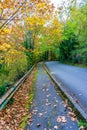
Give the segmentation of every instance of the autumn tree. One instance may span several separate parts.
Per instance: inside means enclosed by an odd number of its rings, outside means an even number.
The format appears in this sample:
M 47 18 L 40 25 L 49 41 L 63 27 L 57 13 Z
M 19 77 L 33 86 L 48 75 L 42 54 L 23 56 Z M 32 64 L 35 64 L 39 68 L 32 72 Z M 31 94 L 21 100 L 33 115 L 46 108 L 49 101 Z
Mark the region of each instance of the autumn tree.
M 27 61 L 26 56 L 23 52 L 24 48 L 23 48 L 22 44 L 24 40 L 24 32 L 22 24 L 22 22 L 20 21 L 23 15 L 22 13 L 24 4 L 25 4 L 24 1 L 18 1 L 10 0 L 12 1 L 6 0 L 1 0 L 0 5 L 0 78 L 0 85 L 4 84 L 6 82 L 10 82 L 10 81 L 14 82 L 14 80 L 15 80 L 26 71 L 27 67 Z M 20 59 L 24 58 L 23 59 L 23 60 Z

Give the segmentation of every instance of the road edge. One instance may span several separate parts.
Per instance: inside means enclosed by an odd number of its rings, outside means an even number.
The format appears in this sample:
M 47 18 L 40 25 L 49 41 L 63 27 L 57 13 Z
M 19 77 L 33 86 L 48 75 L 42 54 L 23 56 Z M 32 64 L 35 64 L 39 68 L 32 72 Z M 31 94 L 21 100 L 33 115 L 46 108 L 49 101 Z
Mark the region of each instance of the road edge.
M 87 115 L 84 111 L 76 102 L 67 92 L 64 88 L 63 88 L 61 83 L 57 81 L 56 80 L 52 74 L 51 76 L 51 73 L 49 69 L 45 63 L 43 63 L 43 67 L 46 71 L 52 80 L 57 86 L 66 96 L 71 103 L 72 103 L 75 108 L 86 121 L 87 121 Z

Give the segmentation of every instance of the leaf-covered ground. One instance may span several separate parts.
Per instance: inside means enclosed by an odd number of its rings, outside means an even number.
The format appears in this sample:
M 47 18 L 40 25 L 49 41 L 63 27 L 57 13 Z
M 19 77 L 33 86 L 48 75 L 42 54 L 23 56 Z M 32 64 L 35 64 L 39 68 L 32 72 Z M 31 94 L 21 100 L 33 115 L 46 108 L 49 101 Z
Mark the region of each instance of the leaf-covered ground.
M 29 117 L 30 119 L 31 115 L 30 117 L 31 114 L 28 113 L 30 113 L 29 111 L 29 107 L 27 106 L 29 106 L 31 102 L 33 97 L 32 97 L 31 93 L 32 93 L 33 86 L 32 88 L 33 82 L 35 80 L 35 76 L 34 78 L 36 70 L 35 68 L 27 79 L 22 85 L 18 91 L 16 93 L 13 98 L 14 98 L 14 99 L 13 103 L 8 105 L 3 111 L 0 111 L 0 130 L 20 130 L 24 129 L 22 128 L 24 124 L 24 120 Z

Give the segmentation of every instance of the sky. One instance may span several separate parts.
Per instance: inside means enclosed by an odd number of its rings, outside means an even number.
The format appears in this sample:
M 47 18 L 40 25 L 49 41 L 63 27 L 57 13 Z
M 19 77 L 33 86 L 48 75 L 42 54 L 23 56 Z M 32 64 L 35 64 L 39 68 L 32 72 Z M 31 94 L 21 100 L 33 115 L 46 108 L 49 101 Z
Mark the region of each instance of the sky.
M 56 5 L 61 5 L 62 1 L 68 2 L 67 1 L 69 0 L 51 0 L 51 4 L 52 2 L 55 6 L 56 7 L 58 6 Z M 77 0 L 77 2 L 78 4 L 85 1 L 87 0 Z
M 51 0 L 51 4 L 52 2 L 55 6 L 56 8 L 58 4 L 59 6 L 62 2 L 62 0 Z
M 52 3 L 53 3 L 56 8 L 59 7 L 61 7 L 63 3 L 64 2 L 65 2 L 65 6 L 66 8 L 69 2 L 69 0 L 50 0 L 51 2 Z M 77 4 L 81 4 L 79 3 L 83 2 L 87 1 L 87 0 L 76 0 Z M 64 12 L 63 17 L 65 20 L 66 18 L 66 14 Z

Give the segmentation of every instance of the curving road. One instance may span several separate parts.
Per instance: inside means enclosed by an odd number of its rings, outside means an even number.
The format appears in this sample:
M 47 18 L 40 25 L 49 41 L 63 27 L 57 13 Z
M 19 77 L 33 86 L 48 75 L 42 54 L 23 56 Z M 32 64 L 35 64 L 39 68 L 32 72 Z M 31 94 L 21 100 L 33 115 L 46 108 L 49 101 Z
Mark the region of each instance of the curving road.
M 35 87 L 36 91 L 34 100 L 33 101 L 32 107 L 31 108 L 32 118 L 32 122 L 28 125 L 26 126 L 25 130 L 77 130 L 79 129 L 78 125 L 77 120 L 73 121 L 72 118 L 72 116 L 69 116 L 70 109 L 69 111 L 64 105 L 64 103 L 62 99 L 58 93 L 56 91 L 50 79 L 44 70 L 41 63 L 40 65 L 39 63 L 38 68 L 39 66 L 38 70 L 37 79 L 35 83 Z M 61 117 L 65 118 L 66 121 L 65 122 L 63 121 L 59 121 L 57 120 Z
M 73 66 L 60 63 L 56 61 L 52 61 L 54 62 L 46 62 L 46 66 L 48 67 L 51 72 L 51 74 L 55 76 L 56 79 L 60 80 L 68 92 L 70 92 L 71 96 L 73 96 L 77 101 L 79 105 L 83 108 L 86 113 L 87 113 L 87 69 Z

